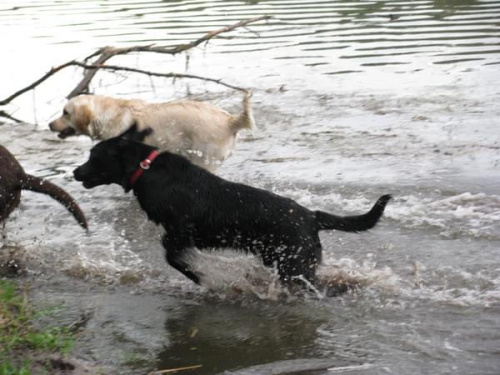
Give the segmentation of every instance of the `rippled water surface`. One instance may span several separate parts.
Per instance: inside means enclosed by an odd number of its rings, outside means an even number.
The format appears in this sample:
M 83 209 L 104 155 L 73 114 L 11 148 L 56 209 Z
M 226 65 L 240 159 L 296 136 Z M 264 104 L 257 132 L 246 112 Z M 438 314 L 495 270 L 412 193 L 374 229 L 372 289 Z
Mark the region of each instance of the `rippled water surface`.
M 276 285 L 275 275 L 252 258 L 228 252 L 192 253 L 192 266 L 205 274 L 203 288 L 193 285 L 166 265 L 160 240 L 161 230 L 148 222 L 132 196 L 113 185 L 86 191 L 72 179 L 72 170 L 86 160 L 93 141 L 82 137 L 59 140 L 46 124 L 60 114 L 66 96 L 81 79 L 81 70 L 69 68 L 1 109 L 22 120 L 21 125 L 6 121 L 0 125 L 0 143 L 10 148 L 28 172 L 46 178 L 63 187 L 78 200 L 90 220 L 91 232 L 86 235 L 56 202 L 34 193 L 23 193 L 23 202 L 7 221 L 2 251 L 13 251 L 27 269 L 27 276 L 36 303 L 58 305 L 57 323 L 72 323 L 83 314 L 90 318 L 75 353 L 80 357 L 111 367 L 124 374 L 146 374 L 154 370 L 201 365 L 185 374 L 498 374 L 500 370 L 500 110 L 500 2 L 465 0 L 417 1 L 43 1 L 3 0 L 0 4 L 0 32 L 2 44 L 0 100 L 42 76 L 52 67 L 73 59 L 83 59 L 102 46 L 175 45 L 193 41 L 208 32 L 250 18 L 270 14 L 273 18 L 227 33 L 182 55 L 132 54 L 109 62 L 157 72 L 189 73 L 252 89 L 254 113 L 258 128 L 254 134 L 242 134 L 236 150 L 219 171 L 222 177 L 261 187 L 292 198 L 309 207 L 346 214 L 366 211 L 381 193 L 395 195 L 380 225 L 366 234 L 322 233 L 325 262 L 319 270 L 321 278 L 357 284 L 357 291 L 329 299 L 320 292 L 294 299 Z M 99 73 L 90 88 L 95 93 L 157 101 L 190 98 L 210 101 L 236 114 L 241 108 L 241 93 L 203 80 L 151 78 L 130 73 Z

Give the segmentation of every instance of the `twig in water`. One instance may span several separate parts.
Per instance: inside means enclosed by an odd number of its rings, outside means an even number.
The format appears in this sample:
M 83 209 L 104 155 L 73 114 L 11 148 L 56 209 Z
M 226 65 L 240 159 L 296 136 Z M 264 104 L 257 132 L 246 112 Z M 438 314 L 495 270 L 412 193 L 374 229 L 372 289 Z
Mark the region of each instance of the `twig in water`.
M 194 366 L 189 366 L 176 368 L 163 370 L 155 371 L 150 373 L 149 375 L 157 375 L 173 373 L 180 371 L 190 370 L 193 369 L 197 369 L 203 366 L 201 365 L 192 365 Z

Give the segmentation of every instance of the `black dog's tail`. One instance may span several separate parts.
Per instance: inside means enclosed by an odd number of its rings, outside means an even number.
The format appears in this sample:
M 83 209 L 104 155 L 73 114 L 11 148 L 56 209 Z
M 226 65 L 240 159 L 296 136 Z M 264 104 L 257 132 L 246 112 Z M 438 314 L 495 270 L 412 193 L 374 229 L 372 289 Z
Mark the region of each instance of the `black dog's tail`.
M 24 189 L 48 195 L 56 200 L 66 207 L 84 229 L 88 229 L 88 224 L 85 215 L 72 197 L 61 188 L 50 182 L 31 175 L 24 175 L 27 177 L 22 180 L 22 189 Z
M 349 232 L 357 232 L 367 230 L 372 228 L 376 225 L 383 213 L 386 205 L 391 198 L 391 195 L 385 195 L 380 197 L 370 211 L 362 215 L 354 216 L 343 216 L 345 217 L 338 216 L 321 211 L 316 211 L 316 220 L 320 230 L 339 230 Z

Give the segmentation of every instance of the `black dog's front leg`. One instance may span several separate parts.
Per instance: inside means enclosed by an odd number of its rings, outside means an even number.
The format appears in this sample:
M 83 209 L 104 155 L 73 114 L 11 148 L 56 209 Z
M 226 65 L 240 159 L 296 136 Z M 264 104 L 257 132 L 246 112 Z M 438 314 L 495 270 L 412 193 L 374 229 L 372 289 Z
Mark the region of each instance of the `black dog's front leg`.
M 199 277 L 191 271 L 189 266 L 183 258 L 185 251 L 191 247 L 193 247 L 189 238 L 190 237 L 184 238 L 173 233 L 169 233 L 164 235 L 162 239 L 162 244 L 166 251 L 166 259 L 169 264 L 174 268 L 183 274 L 191 280 L 197 284 L 201 284 L 200 283 Z

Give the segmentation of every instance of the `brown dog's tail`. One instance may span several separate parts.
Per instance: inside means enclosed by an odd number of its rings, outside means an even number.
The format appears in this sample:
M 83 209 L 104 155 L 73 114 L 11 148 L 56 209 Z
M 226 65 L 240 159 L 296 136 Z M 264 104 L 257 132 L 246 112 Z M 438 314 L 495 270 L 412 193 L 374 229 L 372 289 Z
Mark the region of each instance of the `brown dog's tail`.
M 246 91 L 245 96 L 243 100 L 243 110 L 241 114 L 236 116 L 232 116 L 231 123 L 231 127 L 235 133 L 243 129 L 247 129 L 253 131 L 255 128 L 255 122 L 253 116 L 252 108 L 250 99 L 252 95 L 252 91 Z
M 48 195 L 56 200 L 66 207 L 84 229 L 88 229 L 88 224 L 85 215 L 72 197 L 61 188 L 50 182 L 31 175 L 26 175 L 26 178 L 22 182 L 22 189 L 24 189 Z
M 392 197 L 389 195 L 381 196 L 370 211 L 362 215 L 356 216 L 346 216 L 344 217 L 338 216 L 321 211 L 316 211 L 316 220 L 320 230 L 339 230 L 349 232 L 355 232 L 364 231 L 372 228 L 377 224 L 383 213 L 386 205 Z

